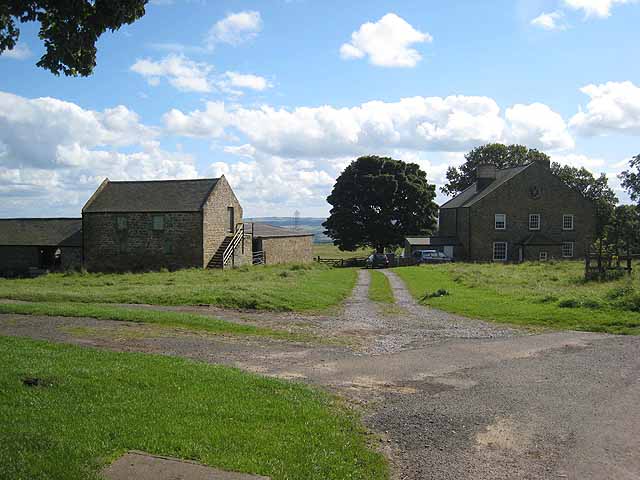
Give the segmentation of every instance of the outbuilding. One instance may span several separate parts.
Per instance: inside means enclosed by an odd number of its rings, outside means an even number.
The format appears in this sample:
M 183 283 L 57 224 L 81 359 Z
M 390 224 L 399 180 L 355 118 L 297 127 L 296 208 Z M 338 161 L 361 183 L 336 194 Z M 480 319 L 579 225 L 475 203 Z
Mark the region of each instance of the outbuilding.
M 313 234 L 305 231 L 288 229 L 278 227 L 263 223 L 251 223 L 246 226 L 245 230 L 252 233 L 253 237 L 253 249 L 255 260 L 261 260 L 266 265 L 288 263 L 309 263 L 313 261 Z
M 59 271 L 80 268 L 82 264 L 82 218 L 17 218 L 15 219 L 0 219 L 0 275 L 7 276 L 18 276 L 39 271 Z

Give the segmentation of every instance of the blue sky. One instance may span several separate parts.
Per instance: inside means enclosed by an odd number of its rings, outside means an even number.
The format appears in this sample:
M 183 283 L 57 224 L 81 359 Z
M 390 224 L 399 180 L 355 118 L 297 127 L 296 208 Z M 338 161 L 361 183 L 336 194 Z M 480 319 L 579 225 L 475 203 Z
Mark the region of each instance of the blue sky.
M 152 0 L 143 19 L 99 40 L 96 72 L 89 78 L 56 77 L 34 65 L 44 49 L 37 37 L 38 24 L 23 24 L 19 48 L 0 56 L 0 216 L 39 216 L 78 215 L 84 202 L 101 180 L 181 178 L 227 175 L 250 216 L 291 215 L 298 209 L 303 216 L 324 216 L 329 211 L 325 199 L 342 168 L 361 154 L 382 154 L 419 163 L 434 183 L 442 184 L 447 166 L 460 164 L 466 151 L 489 141 L 517 142 L 544 150 L 556 161 L 607 173 L 617 189 L 616 176 L 632 156 L 640 153 L 640 65 L 637 54 L 640 3 L 633 0 L 387 1 L 348 2 L 309 0 L 235 1 Z

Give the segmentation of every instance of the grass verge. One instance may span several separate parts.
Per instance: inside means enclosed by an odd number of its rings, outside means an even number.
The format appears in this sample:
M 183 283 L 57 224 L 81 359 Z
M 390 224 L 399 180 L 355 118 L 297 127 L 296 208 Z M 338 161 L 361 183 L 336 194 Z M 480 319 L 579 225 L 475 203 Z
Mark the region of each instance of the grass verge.
M 396 303 L 394 297 L 388 278 L 382 273 L 378 271 L 372 270 L 371 273 L 371 279 L 368 294 L 369 298 L 373 301 L 390 304 Z
M 238 324 L 207 316 L 189 313 L 136 309 L 130 309 L 105 305 L 100 305 L 73 303 L 0 303 L 0 313 L 11 314 L 75 317 L 88 317 L 103 320 L 111 320 L 153 324 L 169 327 L 176 327 L 218 334 L 261 336 L 281 339 L 305 341 L 311 340 L 312 337 L 299 334 L 247 325 Z
M 586 282 L 582 281 L 583 265 L 579 262 L 559 262 L 555 263 L 535 263 L 515 265 L 479 264 L 458 264 L 401 268 L 395 271 L 405 282 L 414 297 L 436 308 L 470 317 L 524 326 L 539 326 L 563 329 L 636 335 L 640 334 L 640 281 L 637 275 L 612 282 Z
M 314 264 L 304 265 L 283 265 L 263 267 L 244 267 L 233 270 L 205 270 L 201 269 L 133 274 L 52 274 L 32 279 L 0 279 L 0 298 L 37 302 L 120 303 L 129 303 L 163 305 L 189 305 L 208 304 L 231 308 L 285 311 L 322 311 L 339 304 L 349 295 L 355 284 L 356 271 L 352 269 L 334 269 Z
M 267 475 L 274 479 L 387 479 L 385 461 L 381 455 L 370 450 L 357 418 L 325 393 L 297 384 L 263 378 L 228 368 L 161 356 L 110 352 L 16 338 L 0 337 L 0 397 L 3 406 L 0 410 L 0 478 L 25 479 L 97 479 L 100 468 L 128 450 L 141 450 L 154 454 L 189 459 L 227 470 Z M 29 387 L 23 384 L 24 377 L 42 378 L 42 385 Z

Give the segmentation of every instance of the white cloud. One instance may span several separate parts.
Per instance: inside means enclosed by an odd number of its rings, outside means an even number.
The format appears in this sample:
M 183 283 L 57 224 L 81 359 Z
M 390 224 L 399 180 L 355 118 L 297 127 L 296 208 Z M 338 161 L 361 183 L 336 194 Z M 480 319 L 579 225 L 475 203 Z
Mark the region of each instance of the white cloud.
M 586 17 L 606 18 L 610 16 L 612 8 L 616 5 L 621 5 L 626 4 L 637 3 L 637 0 L 564 0 L 564 4 L 571 9 L 583 11 Z
M 257 91 L 263 91 L 272 87 L 271 83 L 263 77 L 252 74 L 241 74 L 236 72 L 229 71 L 225 72 L 223 80 L 220 81 L 220 85 L 224 88 L 230 87 L 233 88 L 249 89 Z
M 5 50 L 1 55 L 0 53 L 0 58 L 4 58 L 16 60 L 24 60 L 32 56 L 32 53 L 28 45 L 21 42 L 18 42 L 12 50 Z
M 570 125 L 577 133 L 587 136 L 595 136 L 616 133 L 635 135 L 640 135 L 640 87 L 627 80 L 626 82 L 610 82 L 598 85 L 591 84 L 584 87 L 580 90 L 591 98 L 584 111 L 581 107 L 579 112 L 571 118 Z
M 564 13 L 560 11 L 555 11 L 550 13 L 543 13 L 531 21 L 531 25 L 541 28 L 545 30 L 564 30 L 568 27 L 564 21 Z
M 102 111 L 86 110 L 75 104 L 52 98 L 29 99 L 0 91 L 0 211 L 0 215 L 31 214 L 78 215 L 82 205 L 105 176 L 115 179 L 152 179 L 193 177 L 197 174 L 192 156 L 163 150 L 157 142 L 158 130 L 141 124 L 137 114 L 122 105 Z
M 582 154 L 571 153 L 563 155 L 557 154 L 551 155 L 552 161 L 559 163 L 562 165 L 567 165 L 579 168 L 583 167 L 594 173 L 598 172 L 606 168 L 607 162 L 601 158 L 595 158 Z
M 351 42 L 342 45 L 340 51 L 342 59 L 354 59 L 368 56 L 371 64 L 384 67 L 415 67 L 422 58 L 421 54 L 411 46 L 415 44 L 433 41 L 431 35 L 417 30 L 402 18 L 393 13 L 389 13 L 375 23 L 369 22 L 362 25 L 358 31 L 352 33 Z
M 209 49 L 213 49 L 217 43 L 225 43 L 233 45 L 237 45 L 255 38 L 262 28 L 262 21 L 260 13 L 256 11 L 243 11 L 236 13 L 232 13 L 223 19 L 214 24 L 206 36 L 205 43 Z
M 166 78 L 170 84 L 181 91 L 200 92 L 209 92 L 213 89 L 208 76 L 213 69 L 211 65 L 205 63 L 193 61 L 182 55 L 170 54 L 160 61 L 156 61 L 149 59 L 139 59 L 130 67 L 131 71 L 135 72 L 145 77 L 150 85 L 155 86 L 159 84 L 161 78 Z
M 509 141 L 526 145 L 532 147 L 547 150 L 564 150 L 574 148 L 575 143 L 567 128 L 567 124 L 561 116 L 546 105 L 539 103 L 534 103 L 529 105 L 518 104 L 506 110 L 506 118 L 510 125 Z

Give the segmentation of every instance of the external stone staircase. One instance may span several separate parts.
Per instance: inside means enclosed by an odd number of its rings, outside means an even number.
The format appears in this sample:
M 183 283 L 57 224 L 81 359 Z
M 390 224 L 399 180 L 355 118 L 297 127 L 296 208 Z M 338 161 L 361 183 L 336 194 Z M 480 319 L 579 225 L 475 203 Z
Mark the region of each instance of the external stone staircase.
M 214 255 L 211 259 L 207 267 L 208 268 L 213 268 L 220 269 L 224 268 L 224 254 L 227 249 L 233 240 L 233 236 L 227 236 L 222 243 Z

